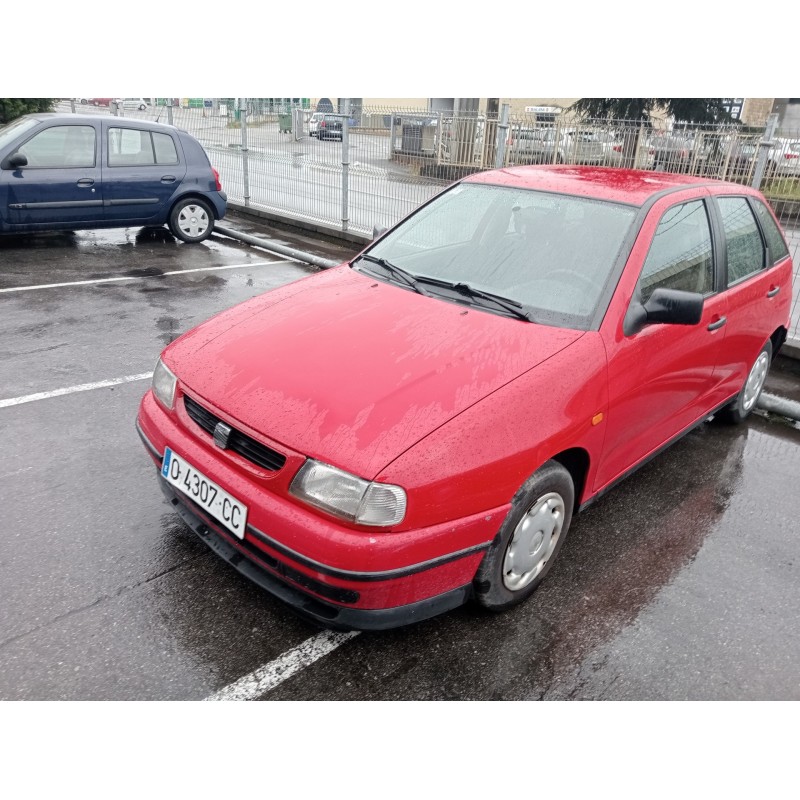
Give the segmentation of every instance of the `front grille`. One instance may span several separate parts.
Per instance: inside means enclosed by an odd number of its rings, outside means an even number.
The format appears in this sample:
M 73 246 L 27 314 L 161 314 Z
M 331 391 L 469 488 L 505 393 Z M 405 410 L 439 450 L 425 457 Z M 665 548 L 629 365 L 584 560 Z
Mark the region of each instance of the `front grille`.
M 237 430 L 232 428 L 229 436 L 227 449 L 235 452 L 258 466 L 271 471 L 276 471 L 282 468 L 287 460 L 285 456 Z M 207 432 L 213 436 L 216 424 L 223 421 L 187 395 L 184 395 L 184 402 L 187 413 L 193 421 Z

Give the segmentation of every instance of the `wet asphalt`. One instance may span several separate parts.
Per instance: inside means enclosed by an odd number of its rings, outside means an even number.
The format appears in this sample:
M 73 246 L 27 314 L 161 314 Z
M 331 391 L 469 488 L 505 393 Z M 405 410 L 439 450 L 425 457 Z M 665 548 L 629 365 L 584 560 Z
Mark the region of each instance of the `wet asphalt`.
M 468 606 L 410 628 L 359 635 L 263 695 L 264 700 L 800 699 L 800 500 L 800 427 L 759 413 L 739 428 L 709 421 L 675 444 L 575 519 L 558 563 L 530 602 L 498 616 Z M 275 659 L 320 632 L 223 563 L 180 522 L 161 497 L 153 467 L 134 429 L 137 405 L 149 382 L 145 379 L 0 408 L 0 530 L 0 699 L 97 700 L 200 700 Z M 0 293 L 0 400 L 150 372 L 162 347 L 215 312 L 318 270 L 217 235 L 199 247 L 181 244 L 166 232 L 131 229 L 0 239 L 0 290 L 63 283 L 72 285 Z M 231 217 L 225 224 L 330 258 L 344 259 L 358 247 Z M 781 361 L 767 388 L 789 396 L 800 386 L 797 364 Z

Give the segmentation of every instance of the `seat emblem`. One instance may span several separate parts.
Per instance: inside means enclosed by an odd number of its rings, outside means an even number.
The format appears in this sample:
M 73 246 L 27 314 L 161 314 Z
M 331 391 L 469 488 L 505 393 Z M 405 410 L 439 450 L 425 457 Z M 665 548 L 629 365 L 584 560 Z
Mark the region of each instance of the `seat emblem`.
M 230 435 L 232 431 L 231 427 L 222 422 L 218 422 L 214 429 L 213 437 L 215 445 L 223 449 L 227 449 Z

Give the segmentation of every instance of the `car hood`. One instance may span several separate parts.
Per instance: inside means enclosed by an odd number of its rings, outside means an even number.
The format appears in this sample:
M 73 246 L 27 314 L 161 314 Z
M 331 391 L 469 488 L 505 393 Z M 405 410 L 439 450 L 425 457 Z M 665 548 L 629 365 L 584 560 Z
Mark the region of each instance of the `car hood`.
M 257 297 L 212 319 L 175 341 L 164 353 L 165 361 L 189 390 L 248 427 L 296 451 L 372 479 L 380 470 L 419 440 L 479 400 L 574 342 L 583 332 L 533 324 L 416 293 L 371 278 L 342 266 Z

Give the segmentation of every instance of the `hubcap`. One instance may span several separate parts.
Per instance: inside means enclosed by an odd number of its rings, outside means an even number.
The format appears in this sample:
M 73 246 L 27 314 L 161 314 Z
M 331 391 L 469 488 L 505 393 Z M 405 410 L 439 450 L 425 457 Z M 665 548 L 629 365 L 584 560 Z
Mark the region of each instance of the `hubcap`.
M 183 207 L 178 216 L 178 223 L 181 230 L 189 236 L 196 237 L 205 233 L 209 225 L 209 219 L 207 214 L 203 208 L 194 204 Z
M 508 590 L 516 591 L 529 585 L 542 571 L 556 548 L 563 526 L 565 509 L 562 497 L 558 493 L 552 492 L 541 496 L 519 522 L 506 550 L 503 567 L 503 583 Z
M 763 386 L 767 375 L 769 364 L 768 354 L 762 351 L 752 368 L 748 377 L 744 388 L 743 405 L 743 409 L 747 412 L 751 410 L 754 405 Z

